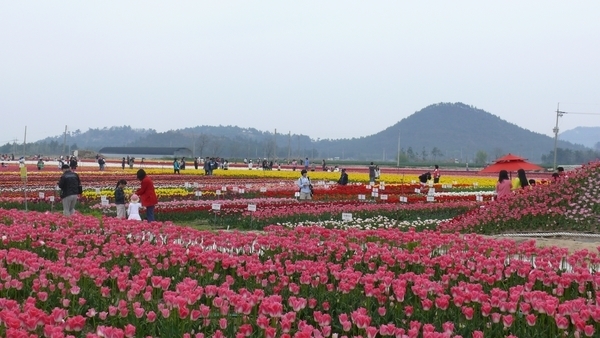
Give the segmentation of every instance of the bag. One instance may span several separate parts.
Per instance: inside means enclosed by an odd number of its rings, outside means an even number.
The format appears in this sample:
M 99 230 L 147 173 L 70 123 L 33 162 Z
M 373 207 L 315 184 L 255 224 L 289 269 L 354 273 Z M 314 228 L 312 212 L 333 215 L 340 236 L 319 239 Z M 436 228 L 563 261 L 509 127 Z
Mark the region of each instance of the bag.
M 313 188 L 312 184 L 309 184 L 310 192 L 310 193 L 312 197 L 314 190 L 313 192 Z
M 82 186 L 80 184 L 78 187 L 78 194 L 82 194 L 83 192 Z

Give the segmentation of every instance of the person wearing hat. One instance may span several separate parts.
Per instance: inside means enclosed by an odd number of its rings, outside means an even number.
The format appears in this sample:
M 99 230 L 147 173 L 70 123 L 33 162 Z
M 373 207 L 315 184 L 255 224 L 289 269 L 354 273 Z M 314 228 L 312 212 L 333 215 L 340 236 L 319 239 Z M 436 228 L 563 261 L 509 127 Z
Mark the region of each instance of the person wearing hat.
M 61 168 L 63 172 L 59 180 L 58 185 L 61 191 L 60 194 L 63 206 L 63 214 L 66 216 L 71 216 L 75 211 L 75 207 L 77 200 L 78 194 L 81 194 L 82 191 L 80 178 L 77 173 L 73 172 L 68 164 L 63 164 Z
M 298 179 L 297 184 L 298 185 L 300 194 L 299 199 L 302 200 L 308 200 L 312 199 L 312 185 L 311 185 L 309 177 L 307 175 L 307 171 L 308 170 L 304 169 L 301 172 L 301 177 Z
M 128 206 L 127 212 L 128 216 L 127 220 L 141 220 L 141 217 L 139 213 L 139 209 L 143 206 L 139 203 L 139 196 L 135 194 L 132 194 L 130 198 L 130 202 Z
M 153 182 L 143 169 L 139 169 L 136 175 L 138 179 L 141 183 L 141 187 L 135 192 L 141 200 L 141 205 L 146 208 L 146 213 L 147 221 L 151 222 L 155 220 L 154 215 L 154 210 L 155 206 L 158 202 Z
M 341 170 L 341 175 L 337 183 L 340 185 L 347 185 L 348 183 L 348 176 L 346 172 L 346 170 L 345 168 Z

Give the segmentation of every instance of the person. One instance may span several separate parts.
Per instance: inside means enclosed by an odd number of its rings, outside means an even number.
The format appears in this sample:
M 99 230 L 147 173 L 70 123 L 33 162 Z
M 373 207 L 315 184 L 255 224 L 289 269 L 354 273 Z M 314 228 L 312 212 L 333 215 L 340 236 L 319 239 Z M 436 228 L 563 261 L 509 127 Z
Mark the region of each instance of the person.
M 375 165 L 374 166 L 374 162 L 370 162 L 369 169 L 369 180 L 372 184 L 373 183 L 375 182 L 376 174 L 376 169 L 377 169 Z
M 99 170 L 102 171 L 104 171 L 106 162 L 105 161 L 103 157 L 99 157 L 98 162 L 99 166 Z
M 529 182 L 528 180 L 530 187 L 532 187 L 536 185 L 536 183 L 535 179 L 529 179 Z
M 137 194 L 133 194 L 130 198 L 130 202 L 128 206 L 127 212 L 128 216 L 127 220 L 141 220 L 141 215 L 140 217 L 139 211 L 142 206 L 139 202 L 139 197 Z
M 297 164 L 297 160 L 295 158 L 292 162 L 292 168 L 294 172 L 296 169 Z
M 199 161 L 198 157 L 195 157 L 194 160 L 194 168 L 197 170 L 198 169 Z
M 515 190 L 522 189 L 529 185 L 529 183 L 525 173 L 524 169 L 518 169 L 517 173 L 517 177 L 513 179 L 512 186 L 512 190 Z
M 180 174 L 180 164 L 178 160 L 174 158 L 173 165 L 174 174 Z
M 327 168 L 325 159 L 323 159 L 322 162 L 322 171 L 327 171 Z
M 125 179 L 120 179 L 117 183 L 114 193 L 115 202 L 117 211 L 117 215 L 116 217 L 120 219 L 124 219 L 126 215 L 124 186 L 125 187 L 127 183 Z
M 428 181 L 432 179 L 432 176 L 430 172 L 426 172 L 418 177 L 420 182 L 421 186 L 424 187 L 427 185 Z
M 71 216 L 75 211 L 75 207 L 77 200 L 78 195 L 81 194 L 81 184 L 80 177 L 76 173 L 72 171 L 70 166 L 67 164 L 63 164 L 62 167 L 63 173 L 59 179 L 58 186 L 61 189 L 60 196 L 62 200 L 63 208 L 63 214 L 66 216 Z
M 146 208 L 146 217 L 148 222 L 153 222 L 155 219 L 154 214 L 154 210 L 155 206 L 158 202 L 153 182 L 143 169 L 139 169 L 136 175 L 138 179 L 141 183 L 141 187 L 135 193 L 140 197 L 141 201 L 141 205 Z
M 305 169 L 308 173 L 310 163 L 308 158 L 307 156 L 304 162 L 304 171 Z
M 508 173 L 506 170 L 502 170 L 499 172 L 499 176 L 498 181 L 496 185 L 496 194 L 498 199 L 504 198 L 512 194 L 511 193 L 512 184 L 509 178 Z
M 39 157 L 37 164 L 37 166 L 38 170 L 42 170 L 44 167 L 44 162 L 41 157 L 40 159 Z
M 340 185 L 347 185 L 348 183 L 348 176 L 346 172 L 346 170 L 345 168 L 341 170 L 341 175 L 337 183 Z
M 210 175 L 211 171 L 211 165 L 209 157 L 206 157 L 203 167 L 205 172 L 205 175 Z
M 434 183 L 435 184 L 439 183 L 441 174 L 440 176 L 439 166 L 436 163 L 433 175 Z
M 305 169 L 301 170 L 301 177 L 298 179 L 297 184 L 298 185 L 300 194 L 299 199 L 302 200 L 308 200 L 312 199 L 312 185 L 311 185 L 309 177 L 307 175 L 308 170 Z
M 554 173 L 552 174 L 553 182 L 555 183 L 559 180 L 560 176 L 560 174 L 558 173 Z
M 557 172 L 559 176 L 559 178 L 568 178 L 568 177 L 564 169 L 564 167 L 560 166 L 558 167 L 557 168 Z
M 69 161 L 70 169 L 72 170 L 76 170 L 78 166 L 78 162 L 76 157 L 72 155 Z
M 121 166 L 124 171 L 125 167 L 125 162 L 126 164 L 125 160 L 126 160 L 124 156 L 122 159 Z

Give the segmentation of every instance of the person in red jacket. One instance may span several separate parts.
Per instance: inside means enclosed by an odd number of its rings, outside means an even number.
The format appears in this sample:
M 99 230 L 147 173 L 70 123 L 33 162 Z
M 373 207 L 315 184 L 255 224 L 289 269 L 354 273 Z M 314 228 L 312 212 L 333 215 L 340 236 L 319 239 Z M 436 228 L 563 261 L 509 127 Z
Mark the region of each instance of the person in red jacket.
M 137 177 L 141 182 L 141 187 L 135 193 L 140 197 L 142 206 L 146 208 L 146 212 L 147 222 L 151 222 L 155 220 L 154 215 L 154 210 L 155 206 L 158 202 L 153 182 L 143 169 L 139 169 L 137 172 Z

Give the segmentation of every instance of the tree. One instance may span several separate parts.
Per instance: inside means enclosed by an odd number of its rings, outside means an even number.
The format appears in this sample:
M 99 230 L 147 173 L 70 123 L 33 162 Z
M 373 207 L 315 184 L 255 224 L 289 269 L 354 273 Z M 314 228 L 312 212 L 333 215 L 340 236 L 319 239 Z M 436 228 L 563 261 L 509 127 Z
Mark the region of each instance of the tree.
M 498 147 L 497 147 L 492 151 L 494 151 L 494 155 L 496 159 L 499 158 L 504 154 L 503 149 L 502 149 Z
M 480 150 L 476 152 L 475 159 L 475 163 L 481 165 L 485 164 L 487 162 L 488 154 L 484 151 Z
M 407 156 L 409 160 L 410 161 L 414 161 L 416 158 L 416 156 L 412 148 L 413 147 L 409 147 L 407 151 Z
M 426 162 L 426 160 L 428 156 L 428 154 L 424 146 L 422 149 L 421 155 L 423 163 L 425 160 Z
M 433 156 L 434 161 L 436 161 L 438 157 L 442 157 L 443 155 L 443 154 L 439 148 L 435 147 L 434 146 L 431 152 L 432 158 Z
M 195 142 L 195 148 L 197 148 L 199 153 L 199 157 L 203 157 L 203 152 L 205 148 L 208 144 L 210 139 L 210 135 L 203 133 L 199 134 L 199 135 L 194 142 Z

